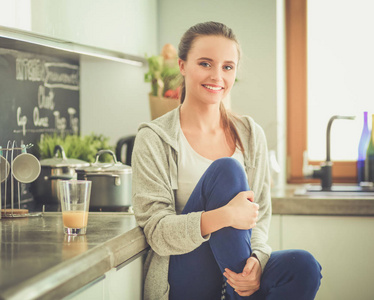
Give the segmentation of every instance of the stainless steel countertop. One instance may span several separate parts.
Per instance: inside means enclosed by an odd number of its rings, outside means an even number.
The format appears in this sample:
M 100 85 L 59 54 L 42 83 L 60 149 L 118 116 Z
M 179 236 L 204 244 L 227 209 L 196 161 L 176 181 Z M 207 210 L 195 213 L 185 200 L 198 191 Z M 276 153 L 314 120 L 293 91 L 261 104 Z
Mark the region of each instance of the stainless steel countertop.
M 272 214 L 289 215 L 330 215 L 353 216 L 374 216 L 374 196 L 363 196 L 357 193 L 353 196 L 344 196 L 338 193 L 327 196 L 323 194 L 318 194 L 318 192 L 313 193 L 315 196 L 303 196 L 294 194 L 295 190 L 303 187 L 303 185 L 288 185 L 282 188 L 272 190 Z
M 105 213 L 101 212 L 95 213 L 89 212 L 87 234 L 83 236 L 70 237 L 64 234 L 61 213 L 46 213 L 41 217 L 17 218 L 4 218 L 0 220 L 0 238 L 1 242 L 0 265 L 0 299 L 59 299 L 69 294 L 91 282 L 101 277 L 112 268 L 125 264 L 148 247 L 144 235 L 136 223 L 133 215 L 125 213 Z

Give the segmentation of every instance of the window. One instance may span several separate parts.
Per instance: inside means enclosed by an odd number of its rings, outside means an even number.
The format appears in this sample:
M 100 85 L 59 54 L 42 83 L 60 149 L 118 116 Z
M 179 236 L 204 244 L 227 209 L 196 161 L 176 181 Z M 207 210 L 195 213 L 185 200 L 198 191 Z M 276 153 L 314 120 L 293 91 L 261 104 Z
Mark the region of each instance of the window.
M 353 161 L 357 159 L 357 151 L 363 123 L 363 111 L 369 111 L 374 108 L 374 39 L 368 37 L 374 36 L 374 19 L 372 15 L 374 8 L 374 0 L 357 0 L 353 2 L 349 0 L 313 0 L 307 2 L 307 116 L 308 140 L 307 140 L 309 159 L 314 160 L 324 160 L 326 156 L 325 136 L 326 126 L 330 117 L 334 115 L 355 115 L 356 119 L 352 121 L 334 121 L 331 131 L 331 159 L 341 161 Z
M 363 7 L 367 5 L 374 6 L 371 0 L 361 0 L 357 2 L 332 0 L 327 1 L 317 0 L 310 1 L 304 0 L 286 0 L 287 106 L 287 126 L 288 182 L 293 183 L 309 182 L 302 175 L 303 154 L 306 149 L 309 153 L 310 164 L 318 164 L 325 159 L 326 153 L 325 139 L 328 119 L 334 114 L 357 115 L 356 121 L 335 120 L 331 132 L 331 157 L 334 163 L 333 168 L 334 182 L 356 182 L 356 160 L 358 142 L 363 124 L 362 117 L 364 109 L 374 114 L 373 108 L 374 92 L 371 85 L 374 80 L 374 56 L 369 54 L 374 53 L 374 43 L 370 37 L 373 33 L 365 33 L 363 39 L 359 34 L 374 27 L 374 22 L 369 14 L 373 11 L 373 7 Z M 337 50 L 332 50 L 333 41 Z M 316 24 L 323 25 L 317 28 Z M 358 18 L 355 22 L 354 17 Z

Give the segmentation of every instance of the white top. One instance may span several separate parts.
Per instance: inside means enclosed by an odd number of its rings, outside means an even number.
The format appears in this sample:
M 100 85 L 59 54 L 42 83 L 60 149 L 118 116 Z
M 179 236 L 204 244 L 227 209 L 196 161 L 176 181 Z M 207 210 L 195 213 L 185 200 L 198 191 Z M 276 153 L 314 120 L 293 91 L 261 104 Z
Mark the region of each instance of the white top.
M 199 154 L 193 149 L 184 135 L 182 129 L 180 129 L 179 147 L 178 168 L 178 187 L 176 197 L 176 210 L 177 214 L 181 213 L 191 194 L 196 185 L 206 170 L 210 165 L 214 161 L 204 157 Z M 244 168 L 244 158 L 243 153 L 237 149 L 231 157 L 237 159 Z

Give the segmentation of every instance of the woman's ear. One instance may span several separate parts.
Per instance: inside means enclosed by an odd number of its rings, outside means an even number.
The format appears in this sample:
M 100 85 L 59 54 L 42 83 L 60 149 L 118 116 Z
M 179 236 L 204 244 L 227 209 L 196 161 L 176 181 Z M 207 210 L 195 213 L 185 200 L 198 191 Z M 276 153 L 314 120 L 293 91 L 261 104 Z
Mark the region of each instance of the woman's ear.
M 183 61 L 183 60 L 179 58 L 178 61 L 178 63 L 181 75 L 185 76 L 185 61 Z

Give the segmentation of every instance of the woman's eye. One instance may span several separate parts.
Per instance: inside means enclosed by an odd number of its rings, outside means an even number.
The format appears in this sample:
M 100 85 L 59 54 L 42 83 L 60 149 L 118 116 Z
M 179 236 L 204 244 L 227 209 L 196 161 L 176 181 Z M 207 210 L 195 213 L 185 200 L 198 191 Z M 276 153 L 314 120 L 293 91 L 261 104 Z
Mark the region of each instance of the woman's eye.
M 232 66 L 228 65 L 229 66 L 224 66 L 224 69 L 227 70 L 231 70 L 234 68 Z
M 210 64 L 206 62 L 201 62 L 200 65 L 204 67 L 210 67 Z

